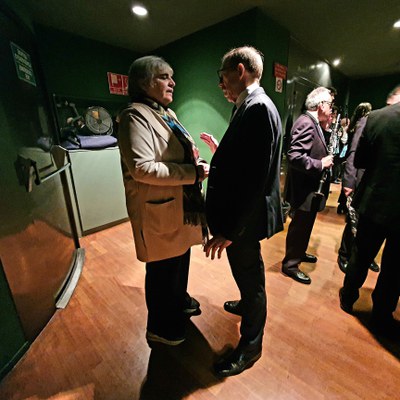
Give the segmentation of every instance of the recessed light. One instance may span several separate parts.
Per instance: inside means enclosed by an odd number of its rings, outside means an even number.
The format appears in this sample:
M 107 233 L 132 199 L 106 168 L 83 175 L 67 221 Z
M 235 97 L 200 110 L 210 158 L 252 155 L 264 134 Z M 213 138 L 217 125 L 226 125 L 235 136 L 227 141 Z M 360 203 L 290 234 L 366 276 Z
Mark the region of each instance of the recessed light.
M 400 27 L 400 20 L 399 20 L 395 22 L 393 26 L 395 28 L 399 29 Z
M 146 8 L 142 6 L 137 5 L 132 7 L 132 12 L 137 15 L 140 16 L 145 16 L 149 13 L 148 12 Z
M 334 59 L 332 63 L 333 65 L 334 66 L 338 66 L 341 62 L 341 60 L 339 59 L 335 59 L 335 61 Z

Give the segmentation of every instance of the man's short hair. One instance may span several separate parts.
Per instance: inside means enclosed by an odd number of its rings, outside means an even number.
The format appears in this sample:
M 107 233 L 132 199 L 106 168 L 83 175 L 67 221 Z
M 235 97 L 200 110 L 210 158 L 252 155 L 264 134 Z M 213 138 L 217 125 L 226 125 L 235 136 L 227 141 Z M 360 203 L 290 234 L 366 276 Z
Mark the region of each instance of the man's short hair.
M 243 64 L 246 70 L 253 74 L 255 78 L 261 79 L 262 74 L 263 70 L 263 55 L 260 51 L 255 48 L 251 46 L 242 46 L 244 47 L 235 48 L 231 50 L 224 55 L 222 59 L 222 68 L 235 68 L 239 63 Z
M 311 111 L 315 111 L 320 103 L 323 101 L 331 101 L 332 98 L 329 90 L 325 87 L 317 87 L 317 88 L 310 92 L 307 97 L 305 103 L 305 107 L 306 109 Z

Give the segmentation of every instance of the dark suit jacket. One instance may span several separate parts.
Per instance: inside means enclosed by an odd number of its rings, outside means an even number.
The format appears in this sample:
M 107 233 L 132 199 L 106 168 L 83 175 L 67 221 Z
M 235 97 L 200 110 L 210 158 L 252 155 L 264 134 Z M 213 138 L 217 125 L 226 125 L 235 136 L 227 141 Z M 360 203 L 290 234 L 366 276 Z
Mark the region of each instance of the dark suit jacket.
M 287 153 L 288 167 L 286 186 L 286 201 L 288 201 L 293 209 L 300 209 L 304 211 L 310 211 L 312 207 L 312 194 L 318 190 L 321 177 L 323 172 L 321 159 L 328 155 L 328 149 L 321 129 L 318 128 L 318 123 L 310 114 L 306 113 L 300 116 L 295 122 L 292 128 L 290 142 Z M 328 176 L 322 189 L 326 199 L 329 194 L 329 176 Z
M 283 229 L 279 179 L 280 169 L 280 146 L 282 128 L 278 111 L 271 100 L 261 87 L 252 92 L 237 111 L 221 141 L 211 161 L 206 200 L 206 207 L 207 219 L 210 230 L 213 235 L 220 234 L 231 241 L 244 240 L 259 240 L 269 237 Z
M 400 231 L 400 209 L 399 205 L 400 189 L 400 103 L 382 108 L 370 113 L 364 130 L 362 134 L 356 151 L 354 163 L 357 168 L 366 168 L 363 177 L 357 189 L 352 203 L 359 213 L 366 216 L 377 224 L 388 227 L 398 232 Z
M 361 180 L 362 176 L 364 172 L 364 169 L 359 169 L 354 166 L 354 160 L 355 152 L 357 148 L 361 135 L 367 121 L 367 117 L 362 117 L 357 123 L 353 137 L 351 139 L 351 144 L 346 156 L 346 160 L 343 173 L 342 184 L 343 187 L 354 189 L 357 187 Z

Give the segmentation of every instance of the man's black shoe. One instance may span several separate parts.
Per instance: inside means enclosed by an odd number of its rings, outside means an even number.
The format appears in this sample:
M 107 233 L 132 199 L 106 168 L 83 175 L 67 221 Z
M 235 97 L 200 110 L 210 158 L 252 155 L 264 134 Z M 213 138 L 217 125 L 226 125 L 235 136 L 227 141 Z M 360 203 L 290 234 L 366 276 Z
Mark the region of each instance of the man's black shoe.
M 341 309 L 347 313 L 352 314 L 353 312 L 353 306 L 354 302 L 352 303 L 348 301 L 346 301 L 343 294 L 344 288 L 342 288 L 344 287 L 340 288 L 339 293 L 340 305 Z
M 370 264 L 369 269 L 374 272 L 379 272 L 380 270 L 380 268 L 378 264 L 374 261 Z
M 253 366 L 254 363 L 260 358 L 262 353 L 261 350 L 255 353 L 253 352 L 247 352 L 243 350 L 238 347 L 225 359 L 223 359 L 214 365 L 214 369 L 217 376 L 222 377 L 227 377 L 239 374 L 245 370 Z
M 348 261 L 346 260 L 344 260 L 339 256 L 337 260 L 340 270 L 344 273 L 346 273 L 347 265 L 348 265 Z
M 282 269 L 283 274 L 284 274 L 301 283 L 306 284 L 310 284 L 311 282 L 311 278 L 306 274 L 298 269 L 293 269 L 295 270 L 289 269 Z
M 240 304 L 240 300 L 235 300 L 231 301 L 228 301 L 224 303 L 224 310 L 230 313 L 235 315 L 242 316 L 242 312 Z
M 318 259 L 317 258 L 316 256 L 309 254 L 305 253 L 305 254 L 301 260 L 303 262 L 312 263 L 316 263 Z
M 193 316 L 197 316 L 201 314 L 200 305 L 200 304 L 195 298 L 191 297 L 187 294 L 185 300 L 185 307 L 183 311 L 185 315 L 189 316 L 189 317 Z
M 339 256 L 337 261 L 340 269 L 343 273 L 346 273 L 348 262 L 347 260 L 344 260 Z M 369 269 L 374 272 L 379 272 L 380 270 L 380 268 L 378 264 L 374 261 L 370 264 Z

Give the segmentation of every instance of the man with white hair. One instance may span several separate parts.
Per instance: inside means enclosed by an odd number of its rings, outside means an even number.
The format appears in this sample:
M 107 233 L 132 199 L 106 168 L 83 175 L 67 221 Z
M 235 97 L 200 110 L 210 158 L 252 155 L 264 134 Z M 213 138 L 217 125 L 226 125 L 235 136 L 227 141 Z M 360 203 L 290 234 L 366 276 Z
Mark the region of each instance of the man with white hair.
M 282 273 L 303 284 L 311 284 L 311 278 L 298 268 L 301 262 L 316 263 L 318 258 L 306 252 L 317 213 L 323 209 L 325 201 L 329 194 L 329 177 L 326 178 L 320 191 L 319 185 L 324 171 L 333 165 L 333 156 L 329 154 L 327 145 L 324 138 L 323 129 L 326 125 L 331 114 L 332 106 L 332 97 L 328 88 L 318 87 L 307 96 L 305 106 L 307 111 L 295 121 L 292 128 L 290 141 L 287 152 L 288 168 L 286 187 L 286 201 L 290 203 L 292 220 L 289 226 L 286 241 L 286 253 L 282 263 Z M 321 195 L 315 195 L 318 191 Z

